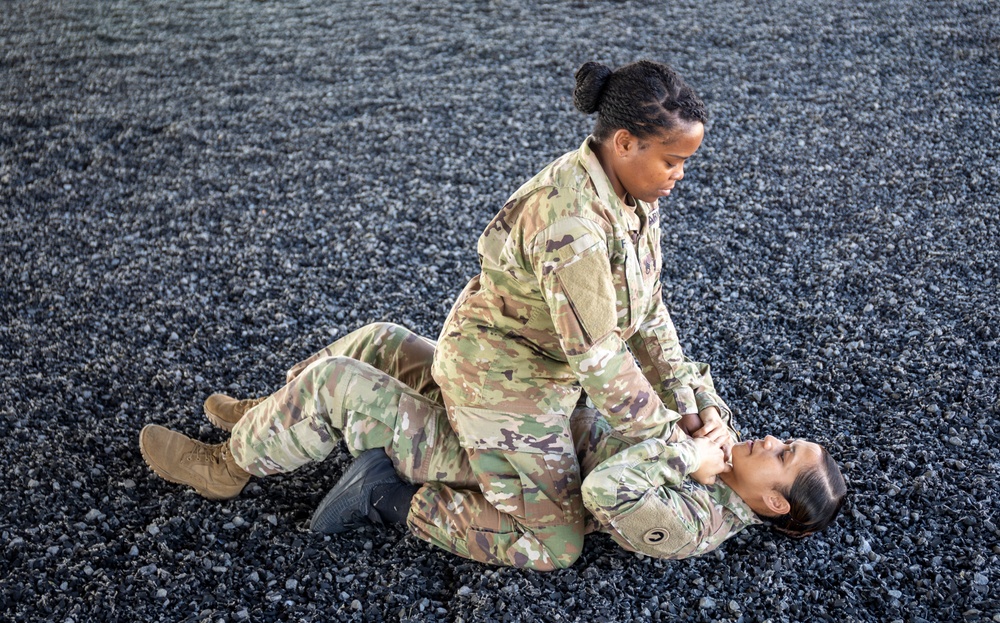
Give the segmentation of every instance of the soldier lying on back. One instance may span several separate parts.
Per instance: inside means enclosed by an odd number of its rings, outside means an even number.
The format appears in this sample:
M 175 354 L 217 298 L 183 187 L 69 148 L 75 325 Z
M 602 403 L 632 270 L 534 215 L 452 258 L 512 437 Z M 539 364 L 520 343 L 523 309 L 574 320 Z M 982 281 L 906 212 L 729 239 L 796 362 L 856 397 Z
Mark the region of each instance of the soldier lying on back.
M 462 490 L 477 491 L 477 483 L 456 433 L 450 425 L 437 386 L 429 374 L 435 343 L 393 324 L 373 324 L 348 335 L 288 370 L 286 385 L 267 398 L 240 401 L 217 394 L 205 401 L 206 414 L 213 423 L 233 433 L 229 440 L 211 447 L 157 425 L 147 425 L 140 434 L 141 455 L 156 474 L 169 481 L 189 485 L 207 499 L 230 499 L 240 493 L 252 475 L 260 477 L 290 471 L 328 456 L 342 439 L 357 459 L 318 507 L 310 523 L 313 529 L 331 534 L 371 523 L 406 523 L 413 534 L 440 547 L 456 542 L 447 533 L 456 529 L 441 518 L 455 516 L 423 503 L 429 497 L 414 495 L 423 487 L 455 490 L 447 504 L 462 505 Z M 659 437 L 636 443 L 621 438 L 595 409 L 581 406 L 573 412 L 570 424 L 584 479 L 582 495 L 588 514 L 588 531 L 603 530 L 626 549 L 661 558 L 683 558 L 707 553 L 749 525 L 767 523 L 790 536 L 804 536 L 824 529 L 838 514 L 846 489 L 840 470 L 824 448 L 804 439 L 782 442 L 772 437 L 735 444 L 728 464 L 719 445 L 702 435 L 671 442 Z M 504 514 L 491 518 L 498 533 L 506 530 Z M 699 435 L 698 424 L 687 421 L 688 433 Z M 543 568 L 534 561 L 524 560 L 520 567 Z

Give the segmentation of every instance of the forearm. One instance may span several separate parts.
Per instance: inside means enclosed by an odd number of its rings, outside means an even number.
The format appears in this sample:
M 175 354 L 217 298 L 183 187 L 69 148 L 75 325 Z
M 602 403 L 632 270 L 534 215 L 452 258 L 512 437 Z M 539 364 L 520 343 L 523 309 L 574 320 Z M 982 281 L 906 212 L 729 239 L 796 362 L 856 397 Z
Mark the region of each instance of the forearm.
M 660 294 L 657 290 L 653 312 L 647 320 L 643 322 L 629 341 L 629 346 L 640 363 L 643 373 L 668 407 L 682 414 L 697 413 L 710 406 L 716 406 L 725 412 L 729 411 L 717 395 L 708 365 L 689 360 L 683 353 L 676 331 L 665 305 L 659 299 Z
M 624 437 L 634 441 L 656 438 L 668 439 L 673 436 L 681 414 L 665 406 L 637 365 L 633 357 L 617 333 L 610 333 L 586 352 L 568 357 L 568 361 L 583 388 L 597 409 L 604 414 L 609 424 Z

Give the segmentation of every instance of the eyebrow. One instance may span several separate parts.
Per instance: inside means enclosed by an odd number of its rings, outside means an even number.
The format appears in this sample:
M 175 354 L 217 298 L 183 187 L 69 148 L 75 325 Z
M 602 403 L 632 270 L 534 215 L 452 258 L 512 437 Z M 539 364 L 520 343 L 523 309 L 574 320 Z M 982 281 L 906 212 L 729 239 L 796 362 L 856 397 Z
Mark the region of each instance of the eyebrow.
M 797 439 L 793 439 L 788 443 L 789 449 L 789 451 L 794 455 L 792 456 L 797 456 L 796 448 L 795 443 L 798 442 L 802 442 L 802 439 L 796 438 Z

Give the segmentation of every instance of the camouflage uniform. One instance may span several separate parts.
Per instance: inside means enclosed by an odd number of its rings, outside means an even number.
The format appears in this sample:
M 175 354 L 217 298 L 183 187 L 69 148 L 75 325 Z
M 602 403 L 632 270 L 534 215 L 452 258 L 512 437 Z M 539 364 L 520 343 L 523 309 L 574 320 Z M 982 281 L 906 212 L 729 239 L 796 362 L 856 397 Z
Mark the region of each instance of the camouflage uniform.
M 442 407 L 439 391 L 429 372 L 435 344 L 399 326 L 385 323 L 370 325 L 351 333 L 288 370 L 286 385 L 246 413 L 232 431 L 230 446 L 237 463 L 251 474 L 261 476 L 288 472 L 309 463 L 325 459 L 343 439 L 354 457 L 371 448 L 386 448 L 400 474 L 412 482 L 443 481 L 461 489 L 476 485 Z
M 470 458 L 484 495 L 466 496 L 455 514 L 468 513 L 472 518 L 448 520 L 474 527 L 454 534 L 474 559 L 522 566 L 526 560 L 549 567 L 567 567 L 579 555 L 584 527 L 579 468 L 574 452 L 568 419 L 584 391 L 619 434 L 632 441 L 671 436 L 680 416 L 715 404 L 728 417 L 728 410 L 715 393 L 709 371 L 685 359 L 661 293 L 660 213 L 657 206 L 636 201 L 633 208 L 620 201 L 587 139 L 580 148 L 557 159 L 514 193 L 478 240 L 481 274 L 471 280 L 455 303 L 441 333 L 432 372 L 441 387 L 449 418 Z M 504 533 L 476 529 L 475 516 L 492 517 L 498 510 L 509 522 Z
M 699 467 L 691 439 L 672 443 L 653 438 L 632 446 L 605 460 L 585 478 L 582 489 L 585 506 L 603 530 L 609 532 L 614 540 L 626 549 L 643 553 L 659 558 L 677 559 L 702 555 L 715 549 L 747 526 L 762 523 L 745 502 L 720 480 L 713 486 L 702 485 L 687 476 Z
M 287 472 L 327 456 L 342 438 L 353 456 L 372 448 L 384 447 L 402 477 L 414 483 L 428 483 L 414 498 L 408 518 L 409 528 L 419 537 L 469 558 L 470 552 L 455 535 L 474 529 L 468 514 L 454 512 L 478 486 L 466 455 L 447 419 L 437 386 L 429 374 L 434 344 L 394 324 L 375 324 L 359 329 L 290 369 L 287 385 L 245 415 L 233 430 L 231 449 L 238 464 L 257 477 Z M 707 488 L 683 477 L 698 467 L 685 443 L 664 445 L 654 464 L 645 444 L 630 449 L 631 443 L 617 434 L 594 408 L 580 406 L 569 419 L 576 456 L 585 476 L 584 497 L 590 512 L 586 531 L 604 530 L 626 549 L 661 557 L 677 558 L 708 552 L 747 525 L 757 522 L 750 510 L 724 484 Z M 648 535 L 656 528 L 671 536 L 671 544 L 687 539 L 684 546 L 671 553 Z M 486 518 L 476 522 L 480 529 L 503 530 L 505 521 L 495 512 L 492 526 Z M 443 488 L 452 494 L 446 498 L 436 495 Z M 394 376 L 404 377 L 419 393 Z

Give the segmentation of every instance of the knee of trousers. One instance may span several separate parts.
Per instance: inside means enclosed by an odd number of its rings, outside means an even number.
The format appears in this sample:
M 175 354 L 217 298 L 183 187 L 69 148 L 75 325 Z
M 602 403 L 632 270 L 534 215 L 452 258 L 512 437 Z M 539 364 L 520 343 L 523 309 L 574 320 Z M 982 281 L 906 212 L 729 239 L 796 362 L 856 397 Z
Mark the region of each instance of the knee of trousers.
M 318 359 L 305 369 L 294 382 L 294 388 L 285 386 L 290 390 L 286 400 L 295 405 L 296 411 L 317 413 L 325 412 L 337 428 L 343 427 L 343 405 L 353 378 L 359 366 L 359 361 L 345 356 L 329 356 Z
M 381 322 L 373 325 L 372 340 L 378 343 L 379 349 L 386 353 L 393 353 L 385 356 L 406 361 L 410 365 L 419 365 L 429 367 L 432 363 L 435 350 L 435 343 L 403 326 L 388 322 Z
M 568 568 L 574 564 L 581 555 L 584 541 L 582 531 L 577 531 L 570 526 L 559 526 L 556 531 L 532 532 L 489 533 L 473 529 L 468 533 L 468 547 L 471 558 L 494 564 L 545 572 Z
M 414 333 L 402 326 L 391 322 L 377 322 L 366 326 L 364 329 L 368 332 L 368 338 L 373 344 L 377 343 L 380 349 L 396 350 L 409 337 L 415 335 Z
M 583 523 L 559 526 L 547 534 L 533 534 L 548 553 L 547 559 L 534 563 L 533 568 L 540 571 L 550 571 L 567 568 L 576 562 L 581 555 L 584 543 L 584 528 Z
M 497 510 L 478 492 L 453 490 L 440 484 L 427 484 L 414 496 L 408 518 L 409 528 L 417 537 L 461 556 L 489 564 L 544 571 L 550 571 L 569 567 L 578 559 L 582 551 L 585 530 L 582 522 L 567 524 L 541 524 L 529 526 Z

